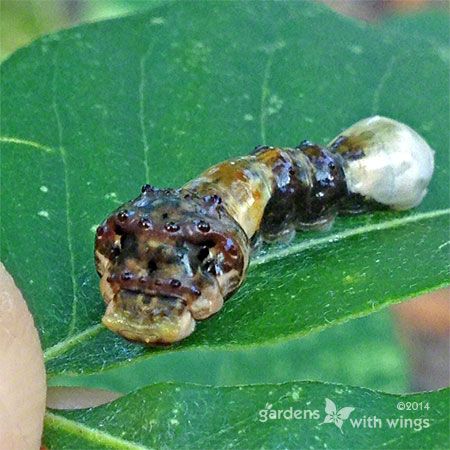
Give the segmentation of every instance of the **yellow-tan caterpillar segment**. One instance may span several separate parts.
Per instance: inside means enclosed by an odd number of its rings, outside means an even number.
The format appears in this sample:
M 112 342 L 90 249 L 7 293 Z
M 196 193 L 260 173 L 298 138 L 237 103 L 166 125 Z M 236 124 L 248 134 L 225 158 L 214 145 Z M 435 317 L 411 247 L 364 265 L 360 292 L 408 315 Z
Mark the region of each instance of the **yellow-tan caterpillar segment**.
M 146 184 L 137 198 L 124 204 L 99 226 L 95 242 L 96 265 L 100 278 L 100 289 L 107 305 L 103 323 L 110 329 L 128 339 L 150 345 L 170 344 L 186 337 L 194 330 L 196 320 L 203 320 L 220 310 L 224 301 L 234 293 L 244 281 L 253 243 L 260 237 L 265 241 L 290 240 L 296 231 L 330 227 L 338 212 L 355 212 L 389 206 L 395 209 L 403 209 L 417 205 L 425 194 L 433 169 L 433 152 L 420 136 L 404 124 L 380 117 L 374 117 L 360 122 L 342 133 L 326 148 L 304 141 L 297 148 L 258 147 L 248 156 L 217 164 L 179 189 L 158 189 Z

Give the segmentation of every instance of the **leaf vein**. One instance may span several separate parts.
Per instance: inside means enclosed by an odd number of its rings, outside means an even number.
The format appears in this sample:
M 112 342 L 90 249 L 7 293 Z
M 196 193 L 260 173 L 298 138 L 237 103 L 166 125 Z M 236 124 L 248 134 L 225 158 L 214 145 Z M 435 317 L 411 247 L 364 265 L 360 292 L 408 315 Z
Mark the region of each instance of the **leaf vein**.
M 303 241 L 270 253 L 266 255 L 255 258 L 250 264 L 250 266 L 256 266 L 270 262 L 281 258 L 290 256 L 314 247 L 338 241 L 361 234 L 371 232 L 394 228 L 404 225 L 441 216 L 450 214 L 450 208 L 421 213 L 377 223 L 353 228 L 322 237 Z
M 44 359 L 46 362 L 64 353 L 76 345 L 98 334 L 101 330 L 105 329 L 101 323 L 98 323 L 75 335 L 73 335 L 61 341 L 49 348 L 44 351 Z
M 47 153 L 54 153 L 55 151 L 54 149 L 46 145 L 33 141 L 16 137 L 2 136 L 0 136 L 0 142 L 9 143 L 13 144 L 29 146 L 43 151 Z
M 143 161 L 145 173 L 145 182 L 150 182 L 149 156 L 148 158 L 149 149 L 148 138 L 146 130 L 145 121 L 145 65 L 147 60 L 151 53 L 152 47 L 151 45 L 141 58 L 140 61 L 140 71 L 139 94 L 139 116 L 142 139 L 144 158 L 143 156 Z
M 69 254 L 70 274 L 72 289 L 73 300 L 72 303 L 71 320 L 69 325 L 68 336 L 72 335 L 75 329 L 77 316 L 78 296 L 78 288 L 75 275 L 75 260 L 74 255 L 72 229 L 73 227 L 70 216 L 71 198 L 68 177 L 67 153 L 63 145 L 63 130 L 58 105 L 56 100 L 57 98 L 58 52 L 56 51 L 53 60 L 53 76 L 51 88 L 52 88 L 52 108 L 56 121 L 58 136 L 58 149 L 62 162 L 64 174 L 64 180 L 65 202 L 66 206 L 65 211 L 67 241 Z
M 135 450 L 149 450 L 151 447 L 144 446 L 131 441 L 125 440 L 100 430 L 89 427 L 80 423 L 50 412 L 46 412 L 45 423 L 47 427 L 57 427 L 69 433 L 75 434 L 87 440 L 97 444 L 104 444 L 106 448 L 124 450 L 122 449 Z
M 266 142 L 266 133 L 267 111 L 267 98 L 269 94 L 269 89 L 268 85 L 270 77 L 271 69 L 273 63 L 273 59 L 275 51 L 274 50 L 269 53 L 266 63 L 263 78 L 261 89 L 260 115 L 260 123 L 261 143 L 263 146 Z
M 381 77 L 379 82 L 374 92 L 371 111 L 372 116 L 379 113 L 380 99 L 381 93 L 387 81 L 392 74 L 393 69 L 396 61 L 396 57 L 392 56 L 387 64 L 386 69 L 384 73 Z

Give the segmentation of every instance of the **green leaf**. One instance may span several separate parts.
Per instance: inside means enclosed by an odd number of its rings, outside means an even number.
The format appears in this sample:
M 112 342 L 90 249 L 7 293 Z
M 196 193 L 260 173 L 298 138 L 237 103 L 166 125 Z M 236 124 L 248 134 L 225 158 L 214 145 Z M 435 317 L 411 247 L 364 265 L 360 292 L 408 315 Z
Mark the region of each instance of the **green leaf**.
M 92 254 L 94 227 L 119 203 L 137 195 L 140 185 L 147 181 L 160 186 L 178 186 L 219 160 L 248 153 L 256 144 L 294 145 L 304 137 L 324 144 L 346 126 L 376 112 L 406 122 L 425 136 L 436 151 L 436 170 L 429 194 L 419 209 L 404 213 L 390 212 L 339 218 L 330 233 L 300 233 L 292 246 L 274 246 L 253 261 L 246 284 L 216 316 L 198 325 L 197 331 L 186 341 L 163 352 L 200 347 L 231 349 L 290 339 L 373 311 L 448 283 L 448 227 L 449 223 L 447 114 L 449 103 L 447 54 L 441 36 L 447 34 L 447 18 L 431 14 L 426 21 L 431 31 L 418 39 L 423 22 L 405 27 L 403 21 L 373 28 L 342 17 L 312 3 L 284 2 L 170 2 L 145 14 L 81 26 L 39 39 L 16 53 L 2 65 L 2 138 L 2 259 L 25 295 L 41 333 L 49 374 L 92 372 L 161 353 L 128 343 L 98 325 L 104 308 L 98 289 Z
M 268 448 L 353 448 L 376 449 L 384 447 L 391 449 L 417 448 L 438 449 L 448 447 L 449 404 L 448 400 L 449 389 L 424 394 L 402 395 L 385 394 L 361 388 L 351 388 L 338 385 L 309 382 L 231 387 L 212 387 L 184 384 L 159 384 L 150 386 L 104 406 L 86 410 L 47 413 L 44 441 L 49 448 L 118 449 L 167 448 L 175 449 L 194 448 L 232 448 L 245 449 Z M 336 406 L 338 411 L 345 407 L 355 408 L 343 424 L 341 433 L 334 423 L 325 423 L 325 399 L 330 399 Z
M 360 386 L 392 393 L 406 392 L 408 387 L 408 368 L 405 351 L 398 341 L 390 315 L 390 311 L 385 309 L 377 313 L 346 322 L 303 337 L 274 344 L 238 349 L 194 349 L 177 352 L 160 353 L 156 358 L 144 359 L 132 365 L 127 365 L 98 373 L 84 375 L 65 373 L 52 376 L 49 381 L 51 386 L 80 386 L 118 391 L 124 393 L 129 393 L 150 384 L 165 382 L 176 382 L 218 386 L 289 382 L 293 380 L 313 380 Z

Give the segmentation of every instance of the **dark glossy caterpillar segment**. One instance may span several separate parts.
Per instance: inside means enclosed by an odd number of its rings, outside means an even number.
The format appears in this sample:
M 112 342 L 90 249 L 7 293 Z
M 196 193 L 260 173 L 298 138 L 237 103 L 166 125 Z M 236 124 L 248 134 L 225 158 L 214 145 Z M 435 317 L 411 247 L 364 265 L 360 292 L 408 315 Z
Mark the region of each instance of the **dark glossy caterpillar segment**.
M 97 231 L 96 246 L 96 266 L 101 279 L 100 287 L 107 306 L 103 322 L 107 327 L 128 339 L 151 345 L 174 343 L 191 334 L 197 320 L 205 319 L 219 310 L 225 300 L 237 290 L 244 280 L 252 244 L 258 235 L 267 241 L 281 240 L 288 241 L 297 230 L 329 227 L 340 210 L 359 212 L 366 205 L 414 206 L 424 195 L 432 170 L 432 150 L 415 132 L 402 124 L 382 118 L 372 118 L 360 122 L 342 134 L 327 149 L 305 141 L 296 148 L 257 147 L 251 155 L 214 166 L 180 189 L 161 190 L 145 185 L 140 196 L 122 206 L 104 221 Z M 385 183 L 395 184 L 384 191 L 378 185 L 379 167 L 360 180 L 365 170 L 364 163 L 372 158 L 385 165 Z M 410 145 L 423 146 L 413 151 L 403 148 L 407 138 L 409 132 Z M 398 167 L 403 171 L 390 180 L 392 170 Z M 405 186 L 415 191 L 412 199 Z M 404 170 L 413 173 L 412 177 L 404 176 Z M 428 167 L 416 168 L 428 160 Z M 401 130 L 401 140 L 394 140 Z M 392 188 L 402 195 L 392 195 Z M 377 143 L 387 139 L 389 145 Z

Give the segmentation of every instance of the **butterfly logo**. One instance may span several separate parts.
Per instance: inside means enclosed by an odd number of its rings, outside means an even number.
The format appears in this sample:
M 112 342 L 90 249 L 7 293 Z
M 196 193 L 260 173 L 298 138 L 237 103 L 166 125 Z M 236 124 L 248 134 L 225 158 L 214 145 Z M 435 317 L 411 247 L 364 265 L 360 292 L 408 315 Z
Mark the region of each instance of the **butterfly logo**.
M 346 407 L 342 408 L 338 411 L 335 403 L 326 397 L 325 402 L 326 403 L 325 408 L 326 416 L 324 420 L 320 425 L 327 423 L 334 423 L 340 430 L 343 435 L 342 426 L 345 420 L 347 420 L 352 412 L 356 408 L 352 407 Z

